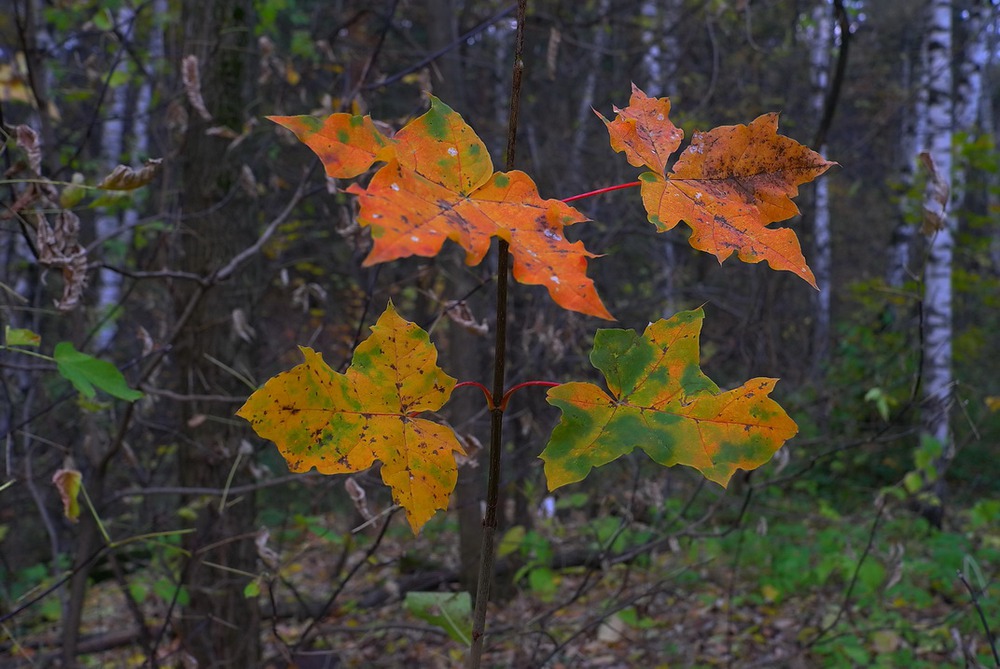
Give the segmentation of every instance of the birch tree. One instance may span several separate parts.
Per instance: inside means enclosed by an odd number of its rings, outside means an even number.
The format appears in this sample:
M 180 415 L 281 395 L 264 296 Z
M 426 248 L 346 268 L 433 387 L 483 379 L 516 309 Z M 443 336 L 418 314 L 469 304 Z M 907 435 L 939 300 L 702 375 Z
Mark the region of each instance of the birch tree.
M 814 297 L 814 308 L 813 353 L 815 362 L 820 363 L 827 355 L 831 319 L 832 265 L 832 245 L 830 225 L 829 182 L 824 179 L 816 183 L 813 206 L 813 247 L 812 266 L 818 289 Z M 825 115 L 830 76 L 831 50 L 833 46 L 833 6 L 829 0 L 821 0 L 813 7 L 811 23 L 807 32 L 807 40 L 810 45 L 809 59 L 812 90 L 809 104 L 819 124 L 817 134 L 822 143 L 813 147 L 822 155 L 828 154 L 825 140 L 826 128 L 822 127 Z
M 953 401 L 952 350 L 952 265 L 956 227 L 954 218 L 949 211 L 949 180 L 952 170 L 954 107 L 952 67 L 952 5 L 950 0 L 931 0 L 928 6 L 926 37 L 927 96 L 925 161 L 931 172 L 924 198 L 923 206 L 925 230 L 931 231 L 924 275 L 923 328 L 922 404 L 921 421 L 922 439 L 932 438 L 942 447 L 934 489 L 939 494 L 943 489 L 942 473 L 954 455 L 949 416 Z M 924 511 L 932 522 L 940 523 L 943 510 L 939 501 Z
M 112 89 L 111 102 L 102 125 L 101 144 L 102 160 L 106 173 L 110 173 L 122 159 L 125 147 L 126 124 L 129 114 L 129 86 L 121 82 Z M 122 286 L 122 275 L 108 268 L 103 268 L 98 272 L 96 305 L 99 318 L 107 318 L 118 303 Z M 121 7 L 116 15 L 117 35 L 122 43 L 118 47 L 119 53 L 109 74 L 111 80 L 126 69 L 126 63 L 122 56 L 133 36 L 136 17 L 135 8 L 126 5 Z M 122 226 L 122 216 L 113 209 L 101 207 L 95 221 L 97 238 L 110 241 Z M 100 329 L 96 337 L 96 344 L 99 349 L 107 348 L 113 337 L 115 329 L 113 323 Z M 114 248 L 105 244 L 105 261 L 119 259 L 114 257 L 109 258 L 107 248 Z

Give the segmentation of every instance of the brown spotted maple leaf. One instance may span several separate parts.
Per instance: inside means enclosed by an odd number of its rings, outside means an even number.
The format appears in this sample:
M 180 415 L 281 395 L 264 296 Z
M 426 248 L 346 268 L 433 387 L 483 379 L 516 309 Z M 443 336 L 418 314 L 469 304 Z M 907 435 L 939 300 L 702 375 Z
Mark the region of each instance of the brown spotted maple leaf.
M 694 248 L 716 255 L 720 263 L 735 252 L 742 261 L 752 263 L 767 261 L 772 268 L 793 272 L 816 288 L 815 279 L 805 260 L 797 237 L 791 229 L 767 227 L 772 223 L 784 221 L 800 213 L 791 199 L 798 194 L 798 186 L 811 181 L 835 164 L 792 139 L 777 134 L 777 114 L 763 114 L 748 125 L 721 126 L 707 132 L 696 132 L 668 175 L 666 157 L 679 147 L 682 132 L 666 119 L 670 108 L 668 99 L 651 99 L 635 86 L 628 108 L 617 110 L 615 121 L 607 123 L 613 149 L 625 153 L 631 164 L 651 169 L 640 176 L 642 200 L 650 221 L 661 231 L 670 230 L 683 220 L 693 231 L 689 241 Z

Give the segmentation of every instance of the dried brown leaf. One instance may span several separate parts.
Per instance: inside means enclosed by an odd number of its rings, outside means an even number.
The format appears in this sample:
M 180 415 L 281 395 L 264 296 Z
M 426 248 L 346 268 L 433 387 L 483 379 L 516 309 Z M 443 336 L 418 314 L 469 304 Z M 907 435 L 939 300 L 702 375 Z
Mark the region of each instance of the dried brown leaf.
M 249 323 L 247 315 L 243 309 L 237 308 L 232 311 L 231 318 L 234 334 L 240 339 L 247 343 L 252 343 L 256 336 L 256 329 Z
M 345 488 L 359 514 L 366 520 L 371 520 L 373 516 L 367 505 L 366 491 L 357 483 L 353 477 L 348 477 L 345 481 Z
M 267 545 L 269 540 L 270 535 L 269 531 L 266 527 L 262 527 L 257 533 L 255 537 L 255 543 L 257 554 L 263 563 L 270 569 L 277 570 L 280 566 L 280 559 L 278 553 Z
M 205 121 L 212 121 L 212 116 L 205 104 L 202 96 L 200 79 L 198 58 L 194 55 L 189 55 L 184 57 L 182 64 L 182 78 L 185 92 L 189 102 L 191 105 Z
M 477 322 L 468 305 L 465 301 L 459 301 L 446 310 L 448 317 L 454 322 L 469 332 L 481 336 L 485 336 L 488 332 L 488 324 L 485 320 L 481 322 Z
M 80 223 L 78 217 L 70 211 L 62 210 L 56 216 L 54 225 L 50 225 L 44 214 L 38 214 L 37 236 L 36 240 L 40 264 L 46 267 L 60 269 L 63 275 L 64 285 L 62 297 L 54 303 L 60 311 L 69 311 L 78 306 L 87 282 L 87 260 L 86 251 L 77 241 Z
M 141 169 L 135 170 L 131 167 L 124 165 L 119 165 L 96 186 L 100 189 L 121 191 L 134 190 L 149 184 L 156 176 L 160 170 L 162 163 L 162 159 L 149 159 Z
M 70 468 L 58 469 L 53 475 L 52 482 L 58 491 L 63 504 L 64 514 L 67 519 L 74 523 L 78 522 L 80 510 L 78 498 L 82 483 L 82 475 L 80 471 Z
M 946 175 L 942 175 L 938 170 L 932 156 L 926 152 L 922 152 L 919 157 L 928 173 L 928 188 L 923 207 L 923 219 L 921 229 L 922 234 L 929 236 L 941 230 L 946 226 L 948 205 L 950 196 L 950 187 Z
M 29 166 L 32 172 L 38 175 L 41 173 L 41 163 L 42 159 L 41 150 L 38 134 L 29 126 L 23 124 L 16 126 L 15 131 L 16 139 L 18 147 L 24 151 L 28 158 Z

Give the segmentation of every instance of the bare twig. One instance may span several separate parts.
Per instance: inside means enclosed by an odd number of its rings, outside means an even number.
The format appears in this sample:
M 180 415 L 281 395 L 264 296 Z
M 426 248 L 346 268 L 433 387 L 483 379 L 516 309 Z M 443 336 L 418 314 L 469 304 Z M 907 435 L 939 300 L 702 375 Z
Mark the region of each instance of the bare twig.
M 1000 652 L 998 652 L 997 643 L 980 604 L 977 592 L 974 590 L 962 571 L 958 570 L 957 575 L 968 592 L 979 617 L 987 637 L 994 659 L 996 666 L 1000 669 Z

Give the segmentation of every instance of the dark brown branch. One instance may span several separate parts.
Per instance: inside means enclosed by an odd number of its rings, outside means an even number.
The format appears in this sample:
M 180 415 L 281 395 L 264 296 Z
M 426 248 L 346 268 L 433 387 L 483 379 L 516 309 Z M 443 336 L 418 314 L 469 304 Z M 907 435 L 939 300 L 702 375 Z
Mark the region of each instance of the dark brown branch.
M 845 77 L 850 41 L 850 21 L 842 0 L 834 0 L 834 8 L 840 32 L 840 45 L 834 75 L 824 103 L 824 112 L 813 141 L 813 146 L 818 150 L 826 144 L 828 132 L 832 124 L 833 117 L 839 102 L 843 82 Z

